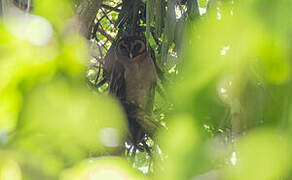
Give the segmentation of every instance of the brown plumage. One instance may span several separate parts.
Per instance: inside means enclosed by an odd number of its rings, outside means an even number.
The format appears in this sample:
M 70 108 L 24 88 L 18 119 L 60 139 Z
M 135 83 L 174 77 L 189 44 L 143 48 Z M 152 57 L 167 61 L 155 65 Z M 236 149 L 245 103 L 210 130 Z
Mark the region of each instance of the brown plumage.
M 157 75 L 155 65 L 151 56 L 150 52 L 147 52 L 145 42 L 141 39 L 136 38 L 138 37 L 126 37 L 119 41 L 117 46 L 116 53 L 116 57 L 117 61 L 121 63 L 124 68 L 124 76 L 126 88 L 126 99 L 127 103 L 132 104 L 144 110 L 148 113 L 150 113 L 152 109 L 149 104 L 154 95 L 153 90 L 157 80 Z
M 158 78 L 157 71 L 159 74 L 159 70 L 155 62 L 153 51 L 147 50 L 145 38 L 134 36 L 127 36 L 119 40 L 115 48 L 111 48 L 109 54 L 110 57 L 105 64 L 105 69 L 107 69 L 109 82 L 109 91 L 119 99 L 123 106 L 128 117 L 131 143 L 137 148 L 144 150 L 148 148 L 145 142 L 145 137 L 153 137 L 154 133 L 160 128 L 160 124 L 154 121 L 151 117 L 155 92 L 155 88 Z

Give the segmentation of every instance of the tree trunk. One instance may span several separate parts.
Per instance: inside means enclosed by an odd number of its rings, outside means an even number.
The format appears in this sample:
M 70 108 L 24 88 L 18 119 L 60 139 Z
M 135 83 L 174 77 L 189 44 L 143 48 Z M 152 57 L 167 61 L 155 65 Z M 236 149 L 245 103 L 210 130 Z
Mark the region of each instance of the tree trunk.
M 77 14 L 82 25 L 81 26 L 81 34 L 88 39 L 90 38 L 90 28 L 92 24 L 93 23 L 97 13 L 101 6 L 102 2 L 102 0 L 82 0 L 79 4 L 77 10 Z
M 2 16 L 2 0 L 0 0 L 0 16 Z
M 3 16 L 1 15 L 5 16 L 7 13 L 9 9 L 9 8 L 13 6 L 13 2 L 12 4 L 11 0 L 0 0 L 0 16 Z

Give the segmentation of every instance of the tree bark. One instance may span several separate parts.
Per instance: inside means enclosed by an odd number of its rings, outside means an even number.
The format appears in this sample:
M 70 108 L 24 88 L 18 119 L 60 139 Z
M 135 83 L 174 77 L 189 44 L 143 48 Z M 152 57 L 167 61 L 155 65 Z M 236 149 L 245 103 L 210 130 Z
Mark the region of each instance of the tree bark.
M 90 28 L 96 17 L 96 15 L 101 6 L 102 2 L 102 0 L 80 0 L 82 1 L 78 4 L 77 11 L 77 16 L 78 16 L 81 23 L 80 31 L 82 35 L 88 39 L 90 38 Z
M 12 4 L 11 0 L 0 0 L 0 16 L 5 16 L 7 13 L 9 9 L 9 8 L 13 6 L 13 2 Z
M 0 18 L 2 15 L 2 0 L 0 0 Z

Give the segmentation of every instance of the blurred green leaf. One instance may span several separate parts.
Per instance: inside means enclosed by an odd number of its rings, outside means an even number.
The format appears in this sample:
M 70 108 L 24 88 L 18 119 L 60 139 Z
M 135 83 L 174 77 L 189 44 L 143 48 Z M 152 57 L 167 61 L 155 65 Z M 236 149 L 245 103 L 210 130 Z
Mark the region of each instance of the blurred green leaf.
M 160 136 L 161 151 L 169 156 L 163 161 L 163 163 L 165 170 L 157 174 L 157 179 L 188 179 L 195 175 L 204 171 L 207 166 L 206 162 L 207 161 L 203 162 L 206 157 L 203 152 L 201 155 L 201 150 L 200 131 L 196 124 L 194 119 L 190 116 L 186 114 L 182 114 L 174 116 L 170 119 L 168 125 L 169 129 L 166 133 L 162 133 Z M 201 161 L 201 163 L 196 165 L 193 163 Z M 179 168 L 183 166 L 185 168 Z
M 3 180 L 21 180 L 22 178 L 21 170 L 18 163 L 10 157 L 6 155 L 9 155 L 9 153 L 4 151 L 0 151 L 0 155 L 3 157 L 0 160 L 0 179 Z M 6 158 L 3 158 L 4 157 Z
M 107 180 L 111 179 L 118 180 L 125 180 L 123 179 L 132 180 L 140 179 L 138 180 L 149 179 L 145 177 L 144 177 L 138 173 L 138 171 L 129 166 L 129 165 L 125 159 L 117 157 L 105 157 L 103 158 L 89 159 L 82 162 L 78 164 L 74 167 L 71 169 L 65 170 L 61 175 L 60 179 L 62 180 L 93 179 Z
M 45 1 L 39 0 L 35 0 L 34 3 L 34 7 L 35 7 L 33 12 L 36 13 L 36 14 L 46 18 L 53 24 L 55 28 L 62 29 L 66 23 L 63 22 L 65 22 L 70 18 L 72 18 L 74 14 L 72 1 L 70 0 L 60 0 L 62 1 L 56 0 Z
M 272 179 L 276 179 L 286 174 L 289 166 L 289 159 L 290 159 L 288 142 L 284 135 L 285 134 L 277 134 L 270 129 L 266 129 L 262 130 L 258 130 L 249 134 L 240 141 L 238 148 L 238 164 L 234 167 L 230 168 L 229 173 L 233 175 L 227 179 L 239 179 L 244 180 L 249 179 L 253 180 L 260 179 L 265 180 Z
M 124 120 L 124 116 L 121 109 L 117 103 L 109 97 L 105 97 L 94 95 L 90 92 L 78 84 L 69 84 L 61 77 L 59 77 L 60 80 L 54 80 L 51 82 L 40 84 L 25 96 L 19 124 L 11 146 L 18 151 L 22 148 L 22 151 L 27 152 L 29 157 L 33 153 L 41 163 L 43 168 L 51 171 L 55 175 L 63 168 L 83 158 L 86 158 L 92 152 L 103 154 L 102 149 L 109 151 L 122 146 L 126 131 L 126 125 Z M 111 134 L 110 132 L 106 132 L 101 135 L 101 131 L 107 128 L 115 130 L 116 134 Z

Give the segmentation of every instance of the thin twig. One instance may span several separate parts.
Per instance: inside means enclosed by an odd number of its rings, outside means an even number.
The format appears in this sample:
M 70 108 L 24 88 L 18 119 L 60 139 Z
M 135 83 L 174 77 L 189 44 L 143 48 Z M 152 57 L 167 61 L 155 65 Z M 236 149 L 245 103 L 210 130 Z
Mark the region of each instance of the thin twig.
M 108 5 L 102 4 L 102 6 L 101 7 L 105 9 L 108 9 L 112 11 L 120 12 L 122 10 L 118 9 L 122 4 L 120 4 L 114 7 L 112 7 Z
M 102 65 L 104 65 L 103 60 L 103 58 L 100 58 L 96 56 L 91 56 L 96 59 L 96 61 Z
M 99 22 L 100 24 L 101 20 L 106 16 L 104 14 L 97 22 L 94 26 L 94 27 L 92 35 L 95 39 L 97 42 L 98 40 L 96 36 L 96 32 L 98 31 Z
M 100 45 L 101 44 L 97 43 L 98 51 L 99 49 L 100 57 L 104 58 L 103 57 L 103 54 L 101 48 L 100 49 Z
M 108 34 L 106 32 L 102 27 L 101 25 L 97 25 L 97 31 L 101 34 L 107 38 L 107 40 L 110 40 L 108 41 L 113 42 L 114 40 L 114 38 Z
M 96 86 L 98 88 L 105 84 L 107 81 L 106 79 L 102 79 Z
M 97 75 L 96 76 L 94 85 L 95 84 L 96 85 L 98 81 L 100 74 L 101 70 L 101 66 L 99 66 Z
M 109 40 L 108 38 L 106 41 L 102 46 L 107 50 L 107 48 L 105 48 L 105 46 Z M 112 42 L 112 41 L 111 40 L 111 42 Z
M 95 65 L 90 65 L 91 68 L 99 68 L 100 66 L 93 64 Z
M 102 9 L 101 10 L 106 18 L 110 21 L 111 24 L 114 24 L 114 22 L 109 18 L 107 14 L 111 12 L 112 11 L 106 12 Z
M 161 42 L 156 36 L 154 30 L 154 28 L 151 28 L 151 33 L 153 38 L 158 46 L 162 45 L 161 44 Z

